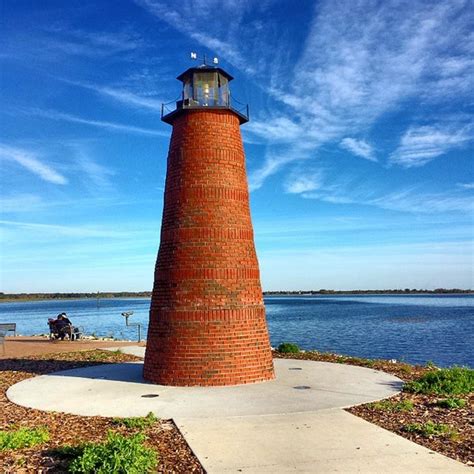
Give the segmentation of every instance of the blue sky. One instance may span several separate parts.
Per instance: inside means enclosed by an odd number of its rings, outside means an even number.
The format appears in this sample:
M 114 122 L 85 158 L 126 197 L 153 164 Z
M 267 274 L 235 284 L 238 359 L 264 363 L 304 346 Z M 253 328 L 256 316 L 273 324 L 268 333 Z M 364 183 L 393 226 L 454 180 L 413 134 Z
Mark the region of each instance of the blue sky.
M 242 127 L 251 193 L 252 213 L 263 284 L 265 290 L 312 289 L 473 287 L 473 171 L 474 9 L 471 1 L 364 1 L 200 0 L 42 1 L 6 0 L 2 2 L 0 145 L 1 183 L 1 292 L 151 290 L 159 237 L 166 158 L 171 128 L 160 121 L 160 104 L 174 99 L 181 92 L 176 76 L 191 65 L 189 51 L 220 57 L 220 65 L 235 77 L 232 95 L 250 104 L 251 121 Z

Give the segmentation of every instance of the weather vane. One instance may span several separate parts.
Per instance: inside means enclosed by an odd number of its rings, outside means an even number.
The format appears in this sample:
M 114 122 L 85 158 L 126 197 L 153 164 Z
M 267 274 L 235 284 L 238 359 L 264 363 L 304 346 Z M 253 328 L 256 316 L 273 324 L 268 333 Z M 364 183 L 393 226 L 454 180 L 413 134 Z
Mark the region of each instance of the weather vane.
M 194 52 L 191 52 L 190 55 L 191 59 L 194 60 L 202 60 L 204 65 L 208 65 L 207 62 L 207 58 L 205 54 L 201 57 L 198 57 L 198 53 Z M 217 57 L 213 57 L 212 62 L 212 63 L 216 65 L 220 62 L 219 61 Z

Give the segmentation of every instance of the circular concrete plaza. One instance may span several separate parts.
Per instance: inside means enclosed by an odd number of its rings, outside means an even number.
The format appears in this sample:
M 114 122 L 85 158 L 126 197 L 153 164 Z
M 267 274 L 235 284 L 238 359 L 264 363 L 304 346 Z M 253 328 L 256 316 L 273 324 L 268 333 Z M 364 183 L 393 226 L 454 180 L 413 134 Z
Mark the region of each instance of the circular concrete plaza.
M 12 402 L 22 406 L 48 411 L 54 411 L 87 416 L 127 417 L 132 416 L 143 416 L 151 412 L 164 419 L 177 417 L 200 418 L 298 413 L 351 406 L 392 396 L 401 389 L 402 381 L 394 376 L 370 369 L 340 364 L 286 359 L 274 359 L 276 379 L 268 382 L 226 387 L 177 387 L 156 385 L 145 382 L 142 377 L 143 362 L 107 364 L 58 372 L 25 380 L 11 387 L 7 392 L 7 396 Z

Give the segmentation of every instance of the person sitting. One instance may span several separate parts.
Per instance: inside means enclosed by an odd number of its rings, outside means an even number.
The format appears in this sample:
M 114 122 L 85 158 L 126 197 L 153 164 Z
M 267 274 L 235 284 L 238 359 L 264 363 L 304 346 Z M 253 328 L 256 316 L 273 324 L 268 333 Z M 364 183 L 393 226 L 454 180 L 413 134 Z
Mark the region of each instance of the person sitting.
M 67 317 L 66 313 L 60 313 L 56 319 L 48 319 L 48 324 L 50 328 L 51 334 L 57 339 L 64 340 L 67 335 L 69 339 L 71 339 L 72 329 L 72 323 Z

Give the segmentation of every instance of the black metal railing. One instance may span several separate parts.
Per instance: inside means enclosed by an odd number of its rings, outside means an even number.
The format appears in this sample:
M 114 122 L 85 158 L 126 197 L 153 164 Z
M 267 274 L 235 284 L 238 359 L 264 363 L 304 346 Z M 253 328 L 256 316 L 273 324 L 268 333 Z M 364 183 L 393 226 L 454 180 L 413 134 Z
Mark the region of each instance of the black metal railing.
M 202 108 L 219 109 L 230 109 L 247 121 L 249 120 L 249 105 L 240 102 L 229 94 L 229 99 L 225 102 L 220 101 L 215 104 L 211 102 L 207 103 L 202 103 L 202 101 L 197 101 L 193 99 L 184 99 L 180 97 L 172 101 L 166 103 L 162 103 L 161 110 L 161 118 L 165 117 L 179 110 L 184 109 Z

